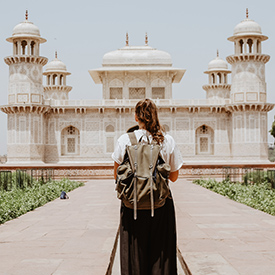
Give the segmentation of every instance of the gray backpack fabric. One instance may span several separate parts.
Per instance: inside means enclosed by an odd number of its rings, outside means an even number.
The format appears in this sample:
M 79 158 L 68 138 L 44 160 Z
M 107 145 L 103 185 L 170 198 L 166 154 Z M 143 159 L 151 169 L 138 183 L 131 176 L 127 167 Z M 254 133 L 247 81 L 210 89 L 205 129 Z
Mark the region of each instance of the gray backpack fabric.
M 164 162 L 160 154 L 161 147 L 154 140 L 150 143 L 147 137 L 147 143 L 141 142 L 142 137 L 139 142 L 137 141 L 134 133 L 128 133 L 131 142 L 131 146 L 126 146 L 126 151 L 123 162 L 119 166 L 117 170 L 116 187 L 118 198 L 122 200 L 125 206 L 134 210 L 134 219 L 137 219 L 137 209 L 151 209 L 151 215 L 154 216 L 154 209 L 163 206 L 167 197 L 170 196 L 170 191 L 168 182 L 170 171 L 170 165 Z

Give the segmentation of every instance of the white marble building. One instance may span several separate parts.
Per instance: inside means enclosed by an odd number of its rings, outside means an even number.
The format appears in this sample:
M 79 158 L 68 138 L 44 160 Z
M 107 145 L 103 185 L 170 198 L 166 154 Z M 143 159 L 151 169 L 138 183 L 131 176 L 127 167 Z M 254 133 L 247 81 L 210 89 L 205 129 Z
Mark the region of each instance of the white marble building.
M 172 84 L 182 81 L 185 70 L 172 67 L 171 56 L 167 53 L 148 46 L 147 36 L 144 46 L 129 46 L 127 36 L 125 47 L 105 54 L 101 68 L 90 70 L 90 74 L 95 83 L 102 84 L 103 94 L 102 100 L 69 100 L 69 93 L 72 89 L 66 82 L 68 74 L 65 64 L 56 57 L 47 64 L 48 59 L 39 55 L 40 44 L 47 41 L 41 37 L 38 27 L 29 21 L 26 13 L 26 20 L 14 27 L 12 36 L 6 39 L 13 44 L 13 54 L 4 59 L 9 68 L 8 104 L 0 107 L 8 115 L 8 163 L 94 163 L 111 162 L 111 155 L 117 138 L 134 124 L 134 106 L 139 99 L 147 97 L 154 99 L 159 109 L 160 120 L 167 132 L 174 137 L 187 163 L 198 162 L 208 163 L 213 162 L 233 163 L 250 162 L 267 162 L 267 114 L 275 105 L 266 102 L 265 63 L 269 62 L 269 56 L 262 53 L 262 42 L 268 38 L 263 34 L 260 26 L 248 17 L 236 26 L 232 36 L 227 39 L 234 43 L 234 53 L 226 59 L 231 65 L 231 72 L 228 68 L 228 64 L 218 56 L 207 65 L 208 84 L 202 87 L 206 92 L 206 99 L 172 100 Z M 228 84 L 228 75 L 232 72 L 232 84 Z M 43 74 L 45 79 L 45 85 L 43 85 Z

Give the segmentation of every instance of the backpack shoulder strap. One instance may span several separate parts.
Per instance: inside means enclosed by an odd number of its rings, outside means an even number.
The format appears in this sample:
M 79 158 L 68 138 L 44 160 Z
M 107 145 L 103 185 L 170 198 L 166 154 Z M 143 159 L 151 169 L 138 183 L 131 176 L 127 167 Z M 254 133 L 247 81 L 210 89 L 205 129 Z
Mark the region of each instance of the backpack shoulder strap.
M 128 133 L 129 138 L 131 143 L 131 145 L 137 145 L 138 144 L 135 133 L 133 132 L 129 132 L 131 133 Z

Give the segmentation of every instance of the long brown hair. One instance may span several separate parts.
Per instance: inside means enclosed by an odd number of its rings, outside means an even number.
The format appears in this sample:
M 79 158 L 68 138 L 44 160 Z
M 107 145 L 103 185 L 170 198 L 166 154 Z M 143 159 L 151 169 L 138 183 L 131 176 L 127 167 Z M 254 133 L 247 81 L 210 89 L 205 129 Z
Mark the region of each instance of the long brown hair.
M 152 100 L 148 99 L 145 99 L 140 101 L 136 104 L 135 111 L 138 120 L 144 124 L 146 130 L 149 131 L 155 141 L 159 144 L 163 142 L 164 140 L 163 131 L 164 131 L 162 126 L 160 125 L 158 117 L 157 108 L 155 104 Z

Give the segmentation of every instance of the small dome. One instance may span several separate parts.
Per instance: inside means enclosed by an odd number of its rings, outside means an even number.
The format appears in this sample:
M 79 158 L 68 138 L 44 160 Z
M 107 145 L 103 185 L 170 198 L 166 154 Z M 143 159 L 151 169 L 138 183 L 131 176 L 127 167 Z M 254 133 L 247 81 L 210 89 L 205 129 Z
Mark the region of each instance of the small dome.
M 260 25 L 254 21 L 248 18 L 247 18 L 243 20 L 243 21 L 236 25 L 236 26 L 234 29 L 234 35 L 262 35 L 262 33 Z
M 14 27 L 13 31 L 12 36 L 25 35 L 39 36 L 40 38 L 40 32 L 38 27 L 31 22 L 27 20 L 25 20 Z
M 67 72 L 66 65 L 60 60 L 56 57 L 55 59 L 48 63 L 45 67 L 45 72 Z
M 209 62 L 208 67 L 208 71 L 212 71 L 216 70 L 214 71 L 220 70 L 225 71 L 223 70 L 228 70 L 228 66 L 227 62 L 222 59 L 218 56 L 216 58 Z
M 248 14 L 246 19 L 245 19 L 235 26 L 233 36 L 232 36 L 227 39 L 230 41 L 234 41 L 239 38 L 245 36 L 255 36 L 261 41 L 267 40 L 268 38 L 268 37 L 262 34 L 262 31 L 260 25 L 254 21 L 248 18 Z
M 103 61 L 102 66 L 126 66 L 132 65 L 159 66 L 157 65 L 166 66 L 172 66 L 172 62 L 170 54 L 167 53 L 148 46 L 126 46 L 122 48 L 108 53 L 103 56 Z
M 41 37 L 39 28 L 31 22 L 26 19 L 26 20 L 22 22 L 15 26 L 12 33 L 12 37 L 7 38 L 7 41 L 12 43 L 15 38 L 26 37 L 26 38 L 28 37 L 37 39 L 42 43 L 46 42 L 46 39 L 45 39 Z

